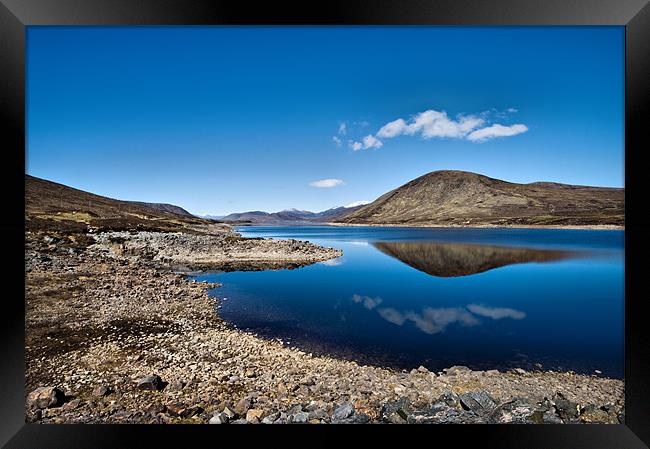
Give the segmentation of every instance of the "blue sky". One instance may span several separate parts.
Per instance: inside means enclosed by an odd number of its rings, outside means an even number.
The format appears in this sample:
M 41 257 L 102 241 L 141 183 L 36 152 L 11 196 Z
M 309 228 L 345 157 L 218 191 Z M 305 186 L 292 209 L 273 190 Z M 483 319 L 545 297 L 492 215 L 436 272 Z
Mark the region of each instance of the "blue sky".
M 514 182 L 552 181 L 579 184 L 623 187 L 624 180 L 624 27 L 27 27 L 27 173 L 113 198 L 173 203 L 200 215 L 252 210 L 275 211 L 290 208 L 320 210 L 374 198 L 429 171 L 444 169 L 467 170 Z

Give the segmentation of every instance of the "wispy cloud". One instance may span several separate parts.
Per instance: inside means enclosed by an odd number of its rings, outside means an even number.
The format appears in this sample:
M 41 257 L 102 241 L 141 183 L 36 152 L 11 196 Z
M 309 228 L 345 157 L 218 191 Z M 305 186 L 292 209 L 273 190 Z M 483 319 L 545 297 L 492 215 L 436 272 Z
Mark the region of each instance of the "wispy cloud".
M 349 204 L 346 206 L 345 206 L 346 208 L 355 207 L 368 204 L 371 202 L 366 200 L 360 200 L 362 201 L 357 201 Z
M 396 325 L 401 326 L 408 321 L 412 322 L 415 327 L 428 334 L 436 334 L 444 331 L 449 325 L 456 324 L 469 327 L 481 324 L 478 317 L 489 318 L 495 320 L 507 318 L 517 320 L 521 320 L 527 316 L 524 312 L 509 308 L 492 307 L 476 304 L 471 304 L 464 307 L 432 308 L 427 306 L 419 313 L 412 311 L 402 311 L 389 307 L 378 308 L 376 312 L 385 320 Z M 357 294 L 354 294 L 351 299 L 354 303 L 361 304 L 369 310 L 373 310 L 384 302 L 381 298 L 374 298 Z
M 342 143 L 341 139 L 340 138 L 336 136 L 332 136 L 332 139 L 335 144 L 337 147 L 341 147 Z
M 363 147 L 362 143 L 361 142 L 357 142 L 350 140 L 348 142 L 349 149 L 350 148 L 354 151 L 358 151 L 362 149 Z
M 356 303 L 360 303 L 369 310 L 373 309 L 383 302 L 383 299 L 379 297 L 374 298 L 367 296 L 362 296 L 357 294 L 353 294 L 352 301 Z
M 378 139 L 372 135 L 368 135 L 362 138 L 362 142 L 349 141 L 349 147 L 354 151 L 358 151 L 362 149 L 370 149 L 374 148 L 377 149 L 383 147 L 383 142 Z
M 468 140 L 475 142 L 482 142 L 499 137 L 508 137 L 523 133 L 528 131 L 528 126 L 521 124 L 517 124 L 510 126 L 505 126 L 498 124 L 494 124 L 494 125 L 471 132 L 467 137 Z
M 509 308 L 493 308 L 481 305 L 475 304 L 471 304 L 466 307 L 469 311 L 477 315 L 486 317 L 491 318 L 496 320 L 504 318 L 509 318 L 513 319 L 518 320 L 525 318 L 526 314 L 524 312 Z
M 453 323 L 458 323 L 464 326 L 473 326 L 480 323 L 475 317 L 462 307 L 459 308 L 424 308 L 421 313 L 417 313 L 410 311 L 404 313 L 392 308 L 386 308 L 378 309 L 379 315 L 386 320 L 401 327 L 406 321 L 410 321 L 420 330 L 428 334 L 436 334 L 445 330 L 447 326 Z
M 346 135 L 347 133 L 347 123 L 345 122 L 343 122 L 339 124 L 338 133 L 340 135 Z
M 309 183 L 310 186 L 320 188 L 330 188 L 346 184 L 343 180 L 337 179 L 322 179 L 324 180 L 320 180 L 314 181 Z
M 387 123 L 379 129 L 375 135 L 367 135 L 360 141 L 349 140 L 348 145 L 352 150 L 357 151 L 364 149 L 377 149 L 382 147 L 385 139 L 390 139 L 400 136 L 418 136 L 426 140 L 437 138 L 442 138 L 466 140 L 476 143 L 481 143 L 494 138 L 514 136 L 528 131 L 528 127 L 523 124 L 516 124 L 509 126 L 496 123 L 489 119 L 506 118 L 505 113 L 493 109 L 477 114 L 460 114 L 453 118 L 448 116 L 447 112 L 430 109 L 416 114 L 407 120 L 400 118 Z M 509 108 L 505 111 L 511 114 L 518 111 L 514 108 Z

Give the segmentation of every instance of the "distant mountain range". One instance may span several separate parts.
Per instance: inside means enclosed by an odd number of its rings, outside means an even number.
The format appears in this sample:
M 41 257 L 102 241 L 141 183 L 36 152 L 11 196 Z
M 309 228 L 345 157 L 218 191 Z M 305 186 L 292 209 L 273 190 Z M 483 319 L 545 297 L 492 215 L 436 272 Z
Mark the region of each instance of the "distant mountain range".
M 262 211 L 254 211 L 239 213 L 235 213 L 225 216 L 218 219 L 225 222 L 243 222 L 260 224 L 261 223 L 296 223 L 300 222 L 304 223 L 315 222 L 319 223 L 335 221 L 365 206 L 360 204 L 359 206 L 345 207 L 344 206 L 332 208 L 321 212 L 316 212 L 294 209 L 289 209 L 278 212 L 270 213 Z
M 625 192 L 623 188 L 590 187 L 547 182 L 537 182 L 526 184 L 512 183 L 469 172 L 444 170 L 429 173 L 413 180 L 383 195 L 373 202 L 336 219 L 339 223 L 358 224 L 436 226 L 453 225 L 555 225 L 625 225 Z
M 189 226 L 209 219 L 230 223 L 272 224 L 293 223 L 324 223 L 417 226 L 462 226 L 485 225 L 505 226 L 528 225 L 550 226 L 567 225 L 625 225 L 625 190 L 621 188 L 591 187 L 545 182 L 522 184 L 508 182 L 469 172 L 444 170 L 432 172 L 417 178 L 383 195 L 371 203 L 349 207 L 337 207 L 319 212 L 291 209 L 271 213 L 260 211 L 236 213 L 221 217 L 209 216 L 197 217 L 180 207 L 168 204 L 118 200 L 96 195 L 49 181 L 26 175 L 26 218 L 30 227 L 55 221 L 62 226 L 91 226 L 118 229 L 171 229 L 180 225 Z

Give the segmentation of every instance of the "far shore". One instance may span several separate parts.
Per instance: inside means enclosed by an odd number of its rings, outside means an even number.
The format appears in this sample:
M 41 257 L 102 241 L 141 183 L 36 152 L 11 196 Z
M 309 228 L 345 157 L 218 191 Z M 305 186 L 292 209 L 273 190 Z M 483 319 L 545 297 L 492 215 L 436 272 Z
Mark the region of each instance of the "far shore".
M 233 227 L 250 226 L 319 226 L 352 227 L 392 227 L 415 228 L 436 228 L 434 229 L 453 228 L 482 229 L 553 229 L 576 230 L 625 230 L 625 225 L 620 225 L 607 224 L 599 225 L 507 225 L 485 224 L 470 224 L 466 225 L 456 224 L 403 224 L 387 223 L 383 224 L 365 223 L 314 222 L 294 222 L 250 223 L 224 222 L 223 223 Z
M 331 226 L 346 227 L 394 227 L 417 228 L 481 228 L 497 229 L 501 228 L 510 229 L 563 229 L 586 230 L 625 230 L 625 226 L 617 225 L 506 225 L 484 224 L 470 224 L 466 225 L 450 224 L 441 225 L 431 224 L 379 224 L 341 223 L 329 222 L 323 224 Z

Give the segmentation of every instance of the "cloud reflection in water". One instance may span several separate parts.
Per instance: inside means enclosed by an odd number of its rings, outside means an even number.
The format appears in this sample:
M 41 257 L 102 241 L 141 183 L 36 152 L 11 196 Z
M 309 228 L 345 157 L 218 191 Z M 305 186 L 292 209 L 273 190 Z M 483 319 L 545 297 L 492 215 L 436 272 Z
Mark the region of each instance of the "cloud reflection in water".
M 526 317 L 524 312 L 509 308 L 491 307 L 479 304 L 470 304 L 465 307 L 458 307 L 438 308 L 426 307 L 419 313 L 411 311 L 400 311 L 391 307 L 385 307 L 377 309 L 377 313 L 384 319 L 393 324 L 401 326 L 408 321 L 412 322 L 422 332 L 433 335 L 444 331 L 450 325 L 456 323 L 463 326 L 474 326 L 481 323 L 478 317 L 482 317 L 497 320 L 506 318 L 520 320 Z M 354 294 L 351 299 L 354 303 L 363 305 L 367 310 L 373 310 L 383 302 L 383 298 Z

